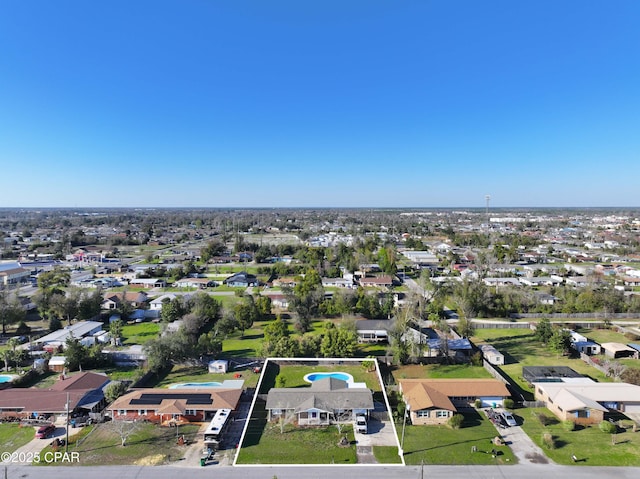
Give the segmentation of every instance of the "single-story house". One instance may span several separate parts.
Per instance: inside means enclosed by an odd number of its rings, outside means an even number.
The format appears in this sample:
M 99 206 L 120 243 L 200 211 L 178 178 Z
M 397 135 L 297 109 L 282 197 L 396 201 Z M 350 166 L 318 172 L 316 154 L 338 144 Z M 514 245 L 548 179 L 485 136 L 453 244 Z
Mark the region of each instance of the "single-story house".
M 208 278 L 193 278 L 187 277 L 176 281 L 172 286 L 179 287 L 191 287 L 201 289 L 203 289 L 217 285 L 214 281 Z
M 102 309 L 110 310 L 119 308 L 123 301 L 127 301 L 135 308 L 145 305 L 148 300 L 147 294 L 143 292 L 115 292 L 113 293 L 107 293 L 103 296 Z
M 93 336 L 96 332 L 102 331 L 103 323 L 96 321 L 79 321 L 77 322 L 58 330 L 52 332 L 35 340 L 33 343 L 44 346 L 51 344 L 53 344 L 57 346 L 64 345 L 68 338 L 72 337 L 78 339 L 82 339 L 86 337 Z
M 503 404 L 503 400 L 511 396 L 504 382 L 494 379 L 400 379 L 399 389 L 409 409 L 412 424 L 418 425 L 446 423 L 451 416 L 461 407 L 473 406 L 476 400 L 480 400 L 483 407 L 494 407 Z
M 243 271 L 235 274 L 225 279 L 223 283 L 231 287 L 247 287 L 258 286 L 259 282 L 256 276 Z
M 350 289 L 354 287 L 353 279 L 339 278 L 322 278 L 322 287 L 330 287 L 345 288 Z
M 162 279 L 158 278 L 140 278 L 136 279 L 132 279 L 129 281 L 129 285 L 134 286 L 140 286 L 146 288 L 150 288 L 148 289 L 159 287 L 157 288 L 162 288 L 166 287 L 166 281 Z
M 386 275 L 381 276 L 373 277 L 361 277 L 358 281 L 359 285 L 363 287 L 391 287 L 393 284 L 393 277 Z
M 358 338 L 358 342 L 363 343 L 386 343 L 389 339 L 389 331 L 395 323 L 395 320 L 359 320 L 355 322 Z
M 522 286 L 520 282 L 517 278 L 507 277 L 503 278 L 493 277 L 485 278 L 484 277 L 483 281 L 486 285 L 491 287 L 510 286 L 517 287 Z
M 271 294 L 261 293 L 270 298 L 271 300 L 271 305 L 275 308 L 286 310 L 289 305 L 289 301 L 286 295 L 282 294 Z
M 266 404 L 269 420 L 276 420 L 291 414 L 296 416 L 298 426 L 325 426 L 333 423 L 350 421 L 355 419 L 356 414 L 368 415 L 374 408 L 373 396 L 371 390 L 365 387 L 332 377 L 326 377 L 312 382 L 310 387 L 288 388 L 272 388 L 268 394 Z
M 108 407 L 112 418 L 126 420 L 144 420 L 165 425 L 175 423 L 199 422 L 210 419 L 220 409 L 236 410 L 242 393 L 242 387 L 236 388 L 206 388 L 178 388 L 174 389 L 158 388 L 152 388 L 135 390 L 120 397 Z
M 479 344 L 478 347 L 482 353 L 483 356 L 486 361 L 493 365 L 505 365 L 505 360 L 504 355 L 498 351 L 495 347 L 489 344 Z
M 612 342 L 602 343 L 601 347 L 605 355 L 611 358 L 617 359 L 618 358 L 638 358 L 639 352 L 633 348 L 629 347 L 625 344 Z
M 560 382 L 549 382 L 533 383 L 536 400 L 545 402 L 548 409 L 561 420 L 570 420 L 579 424 L 595 424 L 607 419 L 607 413 L 611 410 L 626 413 L 640 413 L 640 386 L 624 383 L 599 383 L 585 377 L 579 378 L 567 378 Z
M 11 388 L 0 391 L 0 417 L 13 417 L 28 418 L 40 415 L 59 414 L 66 414 L 67 408 L 67 396 L 69 400 L 69 411 L 86 413 L 93 412 L 100 412 L 105 406 L 104 390 L 110 381 L 107 375 L 90 372 L 84 372 L 69 376 L 63 375 L 48 389 L 32 388 Z

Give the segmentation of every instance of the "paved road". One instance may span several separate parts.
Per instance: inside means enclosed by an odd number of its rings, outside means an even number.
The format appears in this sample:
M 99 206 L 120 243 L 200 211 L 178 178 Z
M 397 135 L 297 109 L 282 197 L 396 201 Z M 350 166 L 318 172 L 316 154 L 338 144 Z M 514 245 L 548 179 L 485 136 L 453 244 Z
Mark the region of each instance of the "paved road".
M 328 466 L 241 466 L 217 468 L 205 467 L 189 469 L 188 474 L 189 479 L 220 477 L 227 479 L 271 479 L 275 477 L 279 479 L 334 479 L 344 477 L 374 479 L 416 479 L 420 478 L 437 479 L 540 479 L 542 473 L 550 478 L 575 479 L 601 479 L 605 478 L 628 479 L 637 479 L 640 475 L 640 468 L 630 468 L 563 466 L 552 465 L 542 466 L 521 465 L 501 466 L 431 466 L 425 465 L 422 471 L 420 466 L 394 466 L 360 465 Z M 170 479 L 186 477 L 184 469 L 171 466 L 154 466 L 150 467 L 134 466 L 68 467 L 7 466 L 4 478 L 9 479 L 71 479 L 118 479 Z

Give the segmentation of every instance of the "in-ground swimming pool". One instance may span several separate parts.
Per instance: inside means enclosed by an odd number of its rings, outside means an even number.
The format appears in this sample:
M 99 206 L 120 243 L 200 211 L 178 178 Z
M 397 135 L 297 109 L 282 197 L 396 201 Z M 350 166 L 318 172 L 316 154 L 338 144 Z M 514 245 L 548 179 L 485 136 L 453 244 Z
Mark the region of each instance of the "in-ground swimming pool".
M 332 372 L 328 373 L 324 372 L 320 372 L 316 373 L 311 373 L 304 376 L 304 380 L 307 382 L 313 382 L 317 380 L 329 377 L 342 380 L 352 384 L 354 382 L 352 375 L 342 372 Z
M 11 382 L 14 378 L 14 376 L 8 375 L 0 375 L 0 383 L 4 383 Z
M 169 386 L 169 389 L 194 388 L 202 388 L 221 387 L 224 385 L 219 382 L 202 382 L 200 383 L 183 383 L 173 384 Z

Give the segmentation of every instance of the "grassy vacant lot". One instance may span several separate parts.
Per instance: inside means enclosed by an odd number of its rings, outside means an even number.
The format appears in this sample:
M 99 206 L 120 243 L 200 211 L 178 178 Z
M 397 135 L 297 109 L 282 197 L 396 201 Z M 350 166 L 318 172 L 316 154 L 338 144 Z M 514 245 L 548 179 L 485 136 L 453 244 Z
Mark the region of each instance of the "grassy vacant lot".
M 494 446 L 490 441 L 499 434 L 491 422 L 486 417 L 475 411 L 464 413 L 465 419 L 461 429 L 455 430 L 445 425 L 437 426 L 419 426 L 407 425 L 405 430 L 404 447 L 404 457 L 406 464 L 417 465 L 424 461 L 424 464 L 442 464 L 451 465 L 474 464 L 484 465 L 493 464 L 512 464 L 516 462 L 515 456 L 507 446 Z M 398 434 L 402 434 L 403 424 L 396 424 Z M 491 451 L 494 447 L 499 454 L 493 459 Z M 477 447 L 477 452 L 471 452 L 473 445 Z
M 35 427 L 22 427 L 17 423 L 9 423 L 7 424 L 0 424 L 0 445 L 2 445 L 2 452 L 14 452 L 15 450 L 31 441 L 35 436 Z
M 522 377 L 522 366 L 568 366 L 576 371 L 597 381 L 605 382 L 610 381 L 603 373 L 588 365 L 578 358 L 571 358 L 555 354 L 536 340 L 533 332 L 527 329 L 480 329 L 475 332 L 473 339 L 476 343 L 483 340 L 491 344 L 504 354 L 506 364 L 498 368 L 510 377 L 522 390 L 525 395 L 529 395 L 528 399 L 533 399 L 533 391 Z
M 542 448 L 549 458 L 560 464 L 573 464 L 571 456 L 575 455 L 578 459 L 577 465 L 598 466 L 640 466 L 640 432 L 632 432 L 631 421 L 626 420 L 621 422 L 627 429 L 619 429 L 618 434 L 613 435 L 602 432 L 596 425 L 571 431 L 565 430 L 559 421 L 554 421 L 551 425 L 543 426 L 534 414 L 542 413 L 549 417 L 554 418 L 553 414 L 545 408 L 521 410 L 526 411 L 523 415 L 524 419 L 522 427 L 532 440 Z M 542 436 L 544 432 L 550 432 L 554 438 L 555 448 L 549 449 L 543 445 Z
M 160 329 L 159 323 L 143 322 L 144 323 L 126 324 L 122 326 L 122 330 L 123 344 L 128 345 L 139 344 L 143 344 L 150 340 L 154 339 L 159 335 Z
M 393 375 L 396 380 L 405 379 L 413 379 L 430 378 L 437 379 L 444 378 L 448 379 L 471 378 L 476 378 L 480 379 L 493 377 L 482 367 L 475 366 L 468 364 L 440 365 L 433 364 L 431 365 L 408 365 L 400 366 L 392 370 Z
M 205 366 L 181 366 L 175 365 L 163 378 L 162 376 L 154 387 L 167 387 L 171 384 L 189 382 L 208 382 L 212 381 L 221 382 L 227 379 L 234 379 L 235 372 L 231 372 L 223 374 L 214 373 L 216 374 L 209 373 Z M 259 378 L 259 374 L 255 374 L 249 370 L 243 370 L 238 373 L 242 375 L 241 379 L 245 381 L 245 387 L 255 387 Z
M 298 428 L 290 424 L 286 425 L 282 433 L 280 424 L 268 423 L 260 435 L 249 433 L 240 451 L 237 463 L 242 464 L 355 464 L 357 460 L 355 441 L 352 426 L 347 424 L 342 427 L 342 433 L 334 426 L 323 428 Z M 347 435 L 348 445 L 343 447 L 338 444 L 341 437 Z
M 624 334 L 619 333 L 613 329 L 585 329 L 583 328 L 578 330 L 579 333 L 598 343 L 615 342 L 626 344 L 633 341 L 630 340 L 625 337 Z
M 182 446 L 177 445 L 175 428 L 162 427 L 148 423 L 140 423 L 138 431 L 128 438 L 126 447 L 121 446 L 121 438 L 113 429 L 110 422 L 94 426 L 89 426 L 85 428 L 78 434 L 70 438 L 69 445 L 69 451 L 77 451 L 80 455 L 80 465 L 126 465 L 130 464 L 149 465 L 166 463 L 178 460 L 182 458 L 186 449 Z M 190 442 L 194 441 L 199 425 L 185 425 L 179 427 L 179 435 L 183 434 Z M 48 446 L 43 452 L 50 450 Z

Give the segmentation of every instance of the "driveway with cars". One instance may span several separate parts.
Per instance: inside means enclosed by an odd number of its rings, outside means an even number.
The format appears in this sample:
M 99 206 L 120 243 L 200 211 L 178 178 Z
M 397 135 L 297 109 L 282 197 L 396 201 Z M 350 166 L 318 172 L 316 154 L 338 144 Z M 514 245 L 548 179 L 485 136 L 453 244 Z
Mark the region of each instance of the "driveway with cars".
M 507 426 L 501 416 L 502 410 L 490 409 L 485 411 L 491 420 L 493 416 L 492 422 L 505 442 L 510 448 L 521 464 L 555 464 L 544 453 L 530 438 L 519 425 L 511 426 Z M 522 419 L 514 415 L 517 423 L 520 424 Z

